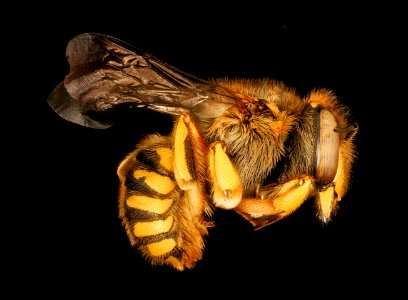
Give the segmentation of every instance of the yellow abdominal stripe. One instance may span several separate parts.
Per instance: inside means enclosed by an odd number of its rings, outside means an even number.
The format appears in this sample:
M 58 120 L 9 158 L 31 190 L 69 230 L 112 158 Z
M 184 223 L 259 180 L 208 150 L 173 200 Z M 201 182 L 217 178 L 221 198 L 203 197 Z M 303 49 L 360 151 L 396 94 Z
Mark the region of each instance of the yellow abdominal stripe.
M 173 152 L 171 149 L 167 148 L 157 148 L 155 149 L 160 159 L 160 165 L 170 171 L 173 171 Z
M 160 175 L 154 172 L 145 170 L 136 170 L 133 175 L 135 179 L 139 179 L 145 177 L 145 182 L 149 187 L 162 194 L 166 194 L 172 191 L 176 186 L 175 182 L 171 179 L 169 177 Z
M 165 199 L 161 200 L 161 199 L 144 196 L 138 195 L 134 195 L 127 198 L 126 203 L 127 206 L 133 208 L 158 214 L 162 214 L 166 212 L 171 206 L 173 202 L 173 199 Z
M 176 242 L 175 240 L 171 238 L 168 238 L 161 241 L 148 244 L 147 247 L 152 256 L 160 256 L 165 254 L 169 252 L 176 246 Z
M 135 223 L 133 231 L 136 237 L 143 237 L 155 235 L 168 232 L 172 228 L 173 222 L 173 218 L 174 217 L 170 216 L 168 218 L 164 220 L 160 220 L 143 222 L 139 222 Z
M 155 198 L 142 195 L 132 195 L 126 199 L 126 205 L 129 207 L 159 214 L 165 213 L 173 205 L 173 199 L 170 198 L 164 199 Z M 175 190 L 176 184 L 172 179 L 167 176 L 164 176 L 152 171 L 138 169 L 134 171 L 133 175 L 135 179 L 139 179 L 143 178 L 146 185 L 160 194 L 167 194 Z M 133 232 L 135 236 L 141 238 L 166 233 L 172 230 L 174 219 L 171 215 L 164 220 L 159 220 L 140 222 L 136 222 L 133 227 Z M 160 241 L 150 243 L 145 245 L 152 256 L 159 256 L 167 254 L 174 249 L 177 245 L 176 241 L 172 238 L 166 238 Z M 168 170 L 172 170 L 172 151 L 167 148 L 157 148 L 156 150 L 160 158 L 160 164 Z

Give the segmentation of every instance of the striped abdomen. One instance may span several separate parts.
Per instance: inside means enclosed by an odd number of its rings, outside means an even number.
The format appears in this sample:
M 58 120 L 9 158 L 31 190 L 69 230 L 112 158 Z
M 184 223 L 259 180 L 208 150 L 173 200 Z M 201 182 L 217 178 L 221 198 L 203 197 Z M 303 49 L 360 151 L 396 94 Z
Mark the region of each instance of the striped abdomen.
M 208 233 L 204 219 L 204 211 L 196 215 L 189 209 L 189 194 L 179 188 L 174 178 L 173 167 L 174 155 L 171 138 L 153 135 L 143 140 L 134 151 L 125 158 L 118 168 L 118 173 L 121 185 L 119 203 L 120 215 L 132 245 L 136 245 L 146 259 L 154 265 L 168 264 L 179 270 L 186 268 L 192 268 L 197 260 L 201 259 L 204 242 L 202 237 Z

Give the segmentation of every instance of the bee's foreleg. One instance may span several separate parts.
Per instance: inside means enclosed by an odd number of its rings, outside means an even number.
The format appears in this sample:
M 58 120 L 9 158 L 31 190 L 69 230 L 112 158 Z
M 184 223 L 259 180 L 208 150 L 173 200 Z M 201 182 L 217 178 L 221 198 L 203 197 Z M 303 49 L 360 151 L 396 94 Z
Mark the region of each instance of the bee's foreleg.
M 256 230 L 264 227 L 286 217 L 298 209 L 314 192 L 313 178 L 308 175 L 303 175 L 295 178 L 284 183 L 274 185 L 266 186 L 259 190 L 254 198 L 244 198 L 235 210 L 254 226 Z
M 322 223 L 328 223 L 335 214 L 338 208 L 337 204 L 345 194 L 347 190 L 350 177 L 351 164 L 354 158 L 354 151 L 352 143 L 352 139 L 358 128 L 354 126 L 350 126 L 343 130 L 336 128 L 334 132 L 329 132 L 331 135 L 342 134 L 339 145 L 335 147 L 329 147 L 327 150 L 328 145 L 320 146 L 319 150 L 321 161 L 314 176 L 308 175 L 302 175 L 278 184 L 271 184 L 261 188 L 256 194 L 255 198 L 244 198 L 235 210 L 249 221 L 253 225 L 258 229 L 273 223 L 289 215 L 299 208 L 303 202 L 310 198 L 315 198 L 316 214 Z M 326 118 L 330 118 L 333 114 L 323 110 Z M 325 135 L 325 141 L 331 140 Z M 336 127 L 333 120 L 332 128 Z

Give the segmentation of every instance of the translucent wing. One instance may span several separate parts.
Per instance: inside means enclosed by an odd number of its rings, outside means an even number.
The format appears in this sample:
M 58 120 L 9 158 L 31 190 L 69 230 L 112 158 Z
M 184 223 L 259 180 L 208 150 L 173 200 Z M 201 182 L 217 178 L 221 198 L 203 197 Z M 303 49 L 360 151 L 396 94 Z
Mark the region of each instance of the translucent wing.
M 232 93 L 216 84 L 193 76 L 181 71 L 134 47 L 122 41 L 110 36 L 94 33 L 86 33 L 73 38 L 67 45 L 66 54 L 70 67 L 70 72 L 62 83 L 57 86 L 48 98 L 49 105 L 62 117 L 72 122 L 82 125 L 95 128 L 106 128 L 112 125 L 103 121 L 100 117 L 120 107 L 143 107 L 165 113 L 178 115 L 184 112 L 189 112 L 200 118 L 211 118 L 217 116 L 237 101 L 237 97 Z

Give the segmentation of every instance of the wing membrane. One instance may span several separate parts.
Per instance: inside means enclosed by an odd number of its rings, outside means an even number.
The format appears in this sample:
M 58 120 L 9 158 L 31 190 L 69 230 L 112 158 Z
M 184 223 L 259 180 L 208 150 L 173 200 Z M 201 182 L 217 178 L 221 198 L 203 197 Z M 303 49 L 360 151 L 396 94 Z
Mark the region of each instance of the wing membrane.
M 109 124 L 98 121 L 96 116 L 105 114 L 120 106 L 127 105 L 134 107 L 145 107 L 157 111 L 176 115 L 185 112 L 190 112 L 207 117 L 219 115 L 236 101 L 233 94 L 214 83 L 195 77 L 179 70 L 161 61 L 149 54 L 114 37 L 93 33 L 86 33 L 73 38 L 67 45 L 66 54 L 70 67 L 70 72 L 65 79 L 49 96 L 48 103 L 60 116 L 74 123 L 95 128 L 107 128 Z

